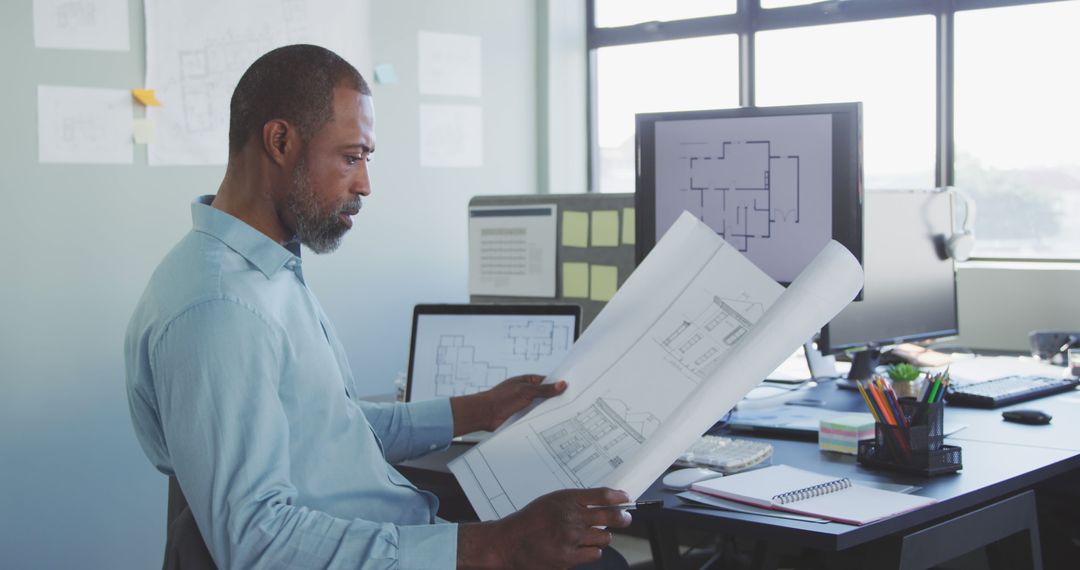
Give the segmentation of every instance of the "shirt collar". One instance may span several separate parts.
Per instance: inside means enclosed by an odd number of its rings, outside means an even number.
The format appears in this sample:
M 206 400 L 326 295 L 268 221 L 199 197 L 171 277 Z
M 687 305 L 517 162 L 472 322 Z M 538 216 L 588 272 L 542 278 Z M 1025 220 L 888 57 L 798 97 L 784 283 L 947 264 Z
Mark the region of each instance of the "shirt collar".
M 256 229 L 229 214 L 210 206 L 214 196 L 207 195 L 197 198 L 191 205 L 192 218 L 194 230 L 214 237 L 242 256 L 269 278 L 289 262 L 295 259 L 294 266 L 299 265 L 300 261 L 299 243 L 294 239 L 283 246 Z

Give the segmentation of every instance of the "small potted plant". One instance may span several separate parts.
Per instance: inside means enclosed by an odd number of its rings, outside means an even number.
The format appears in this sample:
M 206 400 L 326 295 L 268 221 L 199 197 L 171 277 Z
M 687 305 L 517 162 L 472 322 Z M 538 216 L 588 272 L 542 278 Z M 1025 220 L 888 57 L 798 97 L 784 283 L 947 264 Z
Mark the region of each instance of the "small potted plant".
M 918 398 L 922 391 L 924 383 L 921 378 L 922 374 L 918 368 L 908 363 L 901 363 L 889 367 L 887 373 L 893 389 L 898 397 L 905 397 Z

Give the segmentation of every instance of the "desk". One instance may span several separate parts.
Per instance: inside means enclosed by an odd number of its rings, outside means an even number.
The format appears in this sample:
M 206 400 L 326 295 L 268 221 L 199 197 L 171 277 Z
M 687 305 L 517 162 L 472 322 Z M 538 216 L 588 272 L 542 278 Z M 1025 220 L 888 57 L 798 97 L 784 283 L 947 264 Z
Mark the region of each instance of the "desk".
M 815 442 L 759 438 L 736 433 L 736 437 L 767 441 L 775 447 L 773 461 L 854 480 L 894 482 L 922 486 L 916 493 L 938 499 L 938 504 L 860 527 L 833 523 L 813 523 L 688 506 L 656 482 L 641 498 L 663 500 L 665 507 L 662 511 L 635 511 L 635 523 L 648 526 L 657 568 L 674 568 L 676 528 L 691 527 L 730 536 L 752 538 L 768 543 L 806 548 L 843 558 L 846 552 L 853 567 L 884 568 L 881 557 L 903 558 L 896 552 L 898 537 L 942 522 L 951 523 L 969 515 L 973 523 L 961 530 L 976 543 L 969 550 L 984 545 L 982 523 L 972 513 L 1010 522 L 1023 515 L 1032 488 L 1056 476 L 1080 470 L 1080 393 L 1072 392 L 1014 406 L 1040 408 L 1055 416 L 1049 426 L 1029 426 L 1002 422 L 1000 410 L 981 410 L 946 407 L 949 418 L 968 426 L 945 441 L 963 447 L 963 470 L 957 474 L 927 478 L 866 469 L 856 463 L 854 456 L 820 452 Z M 468 445 L 455 444 L 445 451 L 401 464 L 400 470 L 420 486 L 436 491 L 442 500 L 439 516 L 455 520 L 476 520 L 475 515 L 445 464 L 469 449 Z M 808 391 L 805 397 L 821 400 L 828 409 L 865 411 L 857 392 L 838 389 L 829 382 Z M 993 557 L 1005 567 L 1022 567 L 1003 555 L 1028 549 L 1023 539 L 1008 544 Z M 872 566 L 865 566 L 866 557 L 874 557 Z M 761 562 L 762 567 L 770 566 L 766 555 Z M 902 561 L 892 567 L 904 567 Z
M 664 500 L 665 508 L 660 512 L 634 514 L 650 523 L 654 557 L 658 568 L 673 568 L 675 529 L 681 526 L 712 530 L 720 534 L 750 538 L 834 553 L 862 551 L 861 556 L 881 556 L 886 539 L 963 515 L 1016 496 L 1049 479 L 1080 468 L 1080 403 L 1075 403 L 1076 392 L 1026 403 L 1026 407 L 1037 407 L 1054 415 L 1053 423 L 1047 426 L 1028 426 L 1003 422 L 999 410 L 945 409 L 951 420 L 969 425 L 945 442 L 962 446 L 964 469 L 958 474 L 927 478 L 866 469 L 856 463 L 854 456 L 820 452 L 815 442 L 767 439 L 775 447 L 773 461 L 853 480 L 878 480 L 922 486 L 917 494 L 937 498 L 938 504 L 863 526 L 852 526 L 835 523 L 813 523 L 688 506 L 657 482 L 643 495 L 645 499 Z M 828 408 L 844 410 L 862 409 L 858 394 L 827 384 L 812 390 L 807 396 L 823 401 Z M 1014 504 L 1006 504 L 999 513 L 982 513 L 984 521 L 1015 515 Z M 737 433 L 741 438 L 762 439 Z M 874 567 L 886 567 L 875 562 Z

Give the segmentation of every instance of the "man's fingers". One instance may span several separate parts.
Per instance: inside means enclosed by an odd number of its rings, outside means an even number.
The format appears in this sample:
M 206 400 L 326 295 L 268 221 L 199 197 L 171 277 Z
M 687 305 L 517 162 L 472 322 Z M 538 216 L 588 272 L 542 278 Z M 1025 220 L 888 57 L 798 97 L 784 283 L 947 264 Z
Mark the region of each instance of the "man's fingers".
M 609 545 L 612 540 L 612 534 L 608 531 L 590 527 L 585 530 L 580 540 L 580 546 L 589 546 L 604 547 Z
M 619 528 L 624 528 L 630 525 L 632 521 L 632 517 L 629 512 L 618 508 L 594 508 L 592 509 L 587 509 L 584 518 L 585 524 L 591 527 L 596 526 Z
M 598 561 L 602 556 L 602 551 L 599 547 L 591 546 L 584 546 L 579 548 L 575 549 L 570 561 L 573 566 Z
M 564 392 L 567 386 L 566 381 L 560 381 L 550 384 L 541 384 L 535 387 L 533 398 L 538 397 L 549 398 L 555 396 Z
M 630 501 L 629 497 L 625 492 L 604 487 L 585 489 L 571 491 L 574 495 L 579 504 L 595 506 L 623 504 Z

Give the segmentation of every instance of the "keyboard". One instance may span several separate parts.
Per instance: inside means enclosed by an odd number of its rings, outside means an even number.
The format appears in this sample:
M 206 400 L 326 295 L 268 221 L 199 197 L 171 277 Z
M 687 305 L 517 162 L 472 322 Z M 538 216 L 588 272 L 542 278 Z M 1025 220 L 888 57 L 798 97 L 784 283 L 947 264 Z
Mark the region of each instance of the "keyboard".
M 677 463 L 695 466 L 706 467 L 727 474 L 733 473 L 744 470 L 759 464 L 772 456 L 773 446 L 767 443 L 749 440 L 710 435 L 704 435 L 685 452 L 681 455 Z
M 996 408 L 1073 390 L 1080 384 L 1080 378 L 1070 377 L 1065 378 L 1027 375 L 1014 375 L 998 378 L 951 386 L 946 394 L 945 399 L 949 405 L 982 408 Z

